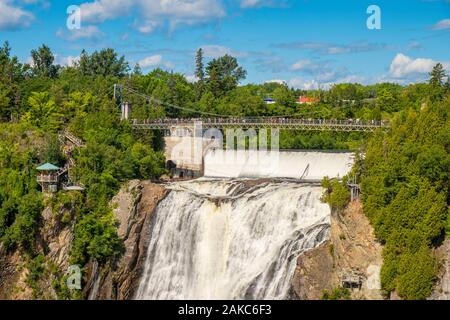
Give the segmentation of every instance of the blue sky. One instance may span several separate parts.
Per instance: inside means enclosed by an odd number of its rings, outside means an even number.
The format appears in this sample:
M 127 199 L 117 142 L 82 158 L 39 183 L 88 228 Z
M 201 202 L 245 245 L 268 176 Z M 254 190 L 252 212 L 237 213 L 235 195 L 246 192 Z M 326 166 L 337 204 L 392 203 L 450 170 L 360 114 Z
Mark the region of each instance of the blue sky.
M 450 0 L 349 0 L 337 1 L 315 0 L 149 0 L 69 0 L 0 0 L 0 41 L 8 40 L 15 54 L 23 61 L 29 61 L 30 51 L 43 43 L 49 45 L 57 56 L 57 63 L 70 64 L 79 56 L 82 47 L 90 52 L 107 47 L 113 47 L 133 65 L 138 62 L 145 71 L 160 67 L 185 74 L 189 79 L 193 78 L 195 49 L 203 47 L 208 60 L 226 53 L 233 54 L 248 71 L 246 83 L 281 80 L 297 88 L 311 88 L 343 82 L 373 83 L 383 81 L 406 83 L 422 81 L 435 62 L 442 62 L 450 71 Z M 381 30 L 369 30 L 365 24 L 369 16 L 365 11 L 373 3 L 381 8 Z M 78 5 L 81 9 L 81 29 L 70 30 L 66 27 L 67 9 L 71 5 Z

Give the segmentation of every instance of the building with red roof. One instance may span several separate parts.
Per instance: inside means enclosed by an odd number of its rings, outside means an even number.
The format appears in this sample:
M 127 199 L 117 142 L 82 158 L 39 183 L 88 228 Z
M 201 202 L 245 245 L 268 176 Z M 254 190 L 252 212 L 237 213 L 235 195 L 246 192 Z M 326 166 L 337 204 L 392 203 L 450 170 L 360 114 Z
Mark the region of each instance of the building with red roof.
M 312 98 L 308 97 L 300 96 L 298 100 L 295 102 L 298 104 L 307 104 L 309 105 L 317 102 L 318 100 L 316 98 Z

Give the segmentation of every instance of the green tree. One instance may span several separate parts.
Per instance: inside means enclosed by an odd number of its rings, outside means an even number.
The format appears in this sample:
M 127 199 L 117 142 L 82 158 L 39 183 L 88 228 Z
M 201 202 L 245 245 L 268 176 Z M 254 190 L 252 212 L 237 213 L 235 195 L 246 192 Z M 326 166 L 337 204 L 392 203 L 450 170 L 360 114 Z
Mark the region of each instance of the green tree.
M 322 198 L 323 201 L 328 203 L 332 209 L 342 211 L 350 200 L 350 194 L 347 188 L 345 180 L 341 182 L 335 179 L 330 179 L 326 177 L 322 180 L 322 186 L 326 189 L 324 194 Z
M 126 75 L 129 70 L 129 65 L 124 56 L 119 57 L 118 53 L 113 49 L 109 48 L 107 49 L 103 49 L 99 51 L 95 51 L 90 56 L 84 49 L 80 55 L 80 59 L 76 66 L 82 75 L 96 76 L 111 76 L 122 77 Z
M 134 67 L 132 75 L 133 74 L 135 76 L 141 76 L 142 74 L 142 70 L 139 64 L 140 63 L 136 63 Z
M 286 86 L 279 86 L 273 91 L 272 96 L 278 106 L 283 107 L 290 109 L 294 109 L 296 106 L 294 93 Z M 286 113 L 281 113 L 282 116 Z
M 398 111 L 399 109 L 398 101 L 395 95 L 395 94 L 396 93 L 388 88 L 384 88 L 378 93 L 377 100 L 377 105 L 382 111 L 393 112 Z
M 11 95 L 9 88 L 7 87 L 2 83 L 0 83 L 0 120 L 9 120 L 9 118 L 11 114 L 11 108 L 10 93 Z
M 391 131 L 384 134 L 376 134 L 369 141 L 364 161 L 359 163 L 359 169 L 362 174 L 361 185 L 364 211 L 374 227 L 376 236 L 385 244 L 383 251 L 383 264 L 381 272 L 381 287 L 387 292 L 396 291 L 403 299 L 425 299 L 430 294 L 437 271 L 435 257 L 432 250 L 441 240 L 449 221 L 448 206 L 448 182 L 449 158 L 447 153 L 450 129 L 448 120 L 450 101 L 435 100 L 417 110 L 411 109 L 400 112 L 393 122 Z M 423 97 L 434 95 L 428 90 Z
M 247 74 L 245 70 L 241 67 L 239 65 L 236 58 L 229 55 L 225 55 L 225 56 L 211 60 L 208 64 L 206 68 L 206 72 L 207 76 L 206 81 L 210 91 L 217 97 L 221 96 L 232 90 L 237 87 L 240 81 L 245 79 Z
M 39 128 L 48 130 L 52 132 L 56 132 L 60 128 L 61 122 L 61 114 L 58 112 L 56 104 L 47 92 L 41 92 L 39 93 L 34 93 L 29 97 L 28 102 L 30 107 L 28 112 L 24 116 L 22 120 L 31 124 Z
M 196 63 L 195 76 L 198 80 L 195 85 L 197 99 L 200 99 L 204 91 L 204 85 L 205 87 L 204 81 L 205 75 L 203 57 L 203 49 L 199 48 L 196 53 L 196 57 L 195 62 Z
M 197 78 L 199 82 L 203 82 L 205 76 L 203 58 L 203 49 L 201 48 L 199 48 L 196 53 L 196 64 L 195 75 Z
M 33 65 L 32 69 L 35 76 L 39 77 L 43 77 L 54 78 L 58 75 L 58 71 L 61 66 L 54 65 L 55 58 L 50 48 L 44 44 L 36 50 L 31 50 L 31 56 L 33 61 Z
M 429 84 L 434 87 L 441 87 L 444 85 L 444 81 L 446 77 L 446 73 L 444 68 L 442 64 L 441 63 L 437 63 L 429 74 L 430 77 Z

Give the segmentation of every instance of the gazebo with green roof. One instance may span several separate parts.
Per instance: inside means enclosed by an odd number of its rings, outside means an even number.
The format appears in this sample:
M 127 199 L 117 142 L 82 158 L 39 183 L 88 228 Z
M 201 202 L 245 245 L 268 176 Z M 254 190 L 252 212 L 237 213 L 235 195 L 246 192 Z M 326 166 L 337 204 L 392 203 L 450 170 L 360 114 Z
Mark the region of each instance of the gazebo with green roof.
M 46 163 L 36 168 L 39 171 L 58 171 L 60 168 L 57 166 L 50 163 Z
M 60 169 L 59 167 L 53 164 L 49 163 L 46 163 L 41 165 L 36 168 L 39 172 L 37 176 L 37 182 L 41 185 L 42 189 L 42 192 L 56 192 L 58 189 L 59 181 L 59 177 L 58 172 Z

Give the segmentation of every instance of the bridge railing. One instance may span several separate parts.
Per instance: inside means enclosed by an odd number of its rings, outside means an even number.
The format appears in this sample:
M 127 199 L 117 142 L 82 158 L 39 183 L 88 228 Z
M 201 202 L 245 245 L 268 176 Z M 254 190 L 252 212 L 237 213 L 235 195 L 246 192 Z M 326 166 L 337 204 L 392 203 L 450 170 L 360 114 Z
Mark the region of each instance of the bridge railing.
M 372 127 L 387 127 L 390 125 L 385 121 L 374 120 L 366 121 L 368 120 L 352 119 L 343 120 L 331 119 L 304 119 L 282 118 L 263 117 L 261 118 L 197 118 L 185 119 L 181 118 L 153 119 L 139 120 L 135 119 L 131 120 L 133 125 L 148 125 L 163 126 L 170 127 L 168 126 L 191 125 L 197 121 L 201 122 L 205 125 L 217 125 L 221 126 L 226 125 L 277 125 L 284 126 L 292 125 L 337 126 L 349 126 Z

